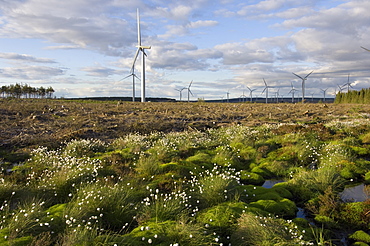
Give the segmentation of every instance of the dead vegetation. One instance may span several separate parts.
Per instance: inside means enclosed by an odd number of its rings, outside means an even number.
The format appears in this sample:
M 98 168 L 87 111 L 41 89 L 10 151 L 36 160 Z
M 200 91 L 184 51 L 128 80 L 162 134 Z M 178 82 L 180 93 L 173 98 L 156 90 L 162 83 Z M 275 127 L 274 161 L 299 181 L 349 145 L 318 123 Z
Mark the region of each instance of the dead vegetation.
M 0 149 L 4 156 L 8 151 L 26 150 L 37 146 L 58 147 L 61 142 L 81 138 L 97 138 L 107 141 L 120 137 L 131 132 L 148 133 L 155 131 L 171 132 L 192 129 L 203 130 L 209 128 L 238 124 L 253 126 L 268 123 L 322 123 L 336 119 L 357 118 L 370 118 L 370 105 L 346 104 L 287 104 L 214 103 L 203 103 L 169 102 L 165 103 L 151 102 L 147 103 L 80 101 L 41 99 L 1 99 L 0 108 L 1 115 L 0 122 Z

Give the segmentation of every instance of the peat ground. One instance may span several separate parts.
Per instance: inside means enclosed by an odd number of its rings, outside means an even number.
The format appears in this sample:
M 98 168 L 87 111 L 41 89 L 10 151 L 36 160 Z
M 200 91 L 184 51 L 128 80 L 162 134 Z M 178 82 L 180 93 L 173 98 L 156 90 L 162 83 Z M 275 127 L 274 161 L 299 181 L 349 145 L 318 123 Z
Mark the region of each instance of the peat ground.
M 264 124 L 294 123 L 319 124 L 334 120 L 341 120 L 370 117 L 370 105 L 356 104 L 322 104 L 301 103 L 295 104 L 288 103 L 272 104 L 248 103 L 212 103 L 198 102 L 194 103 L 178 102 L 150 102 L 144 103 L 111 101 L 107 102 L 95 101 L 43 99 L 0 99 L 0 159 L 12 162 L 20 161 L 26 157 L 30 149 L 38 146 L 57 147 L 63 142 L 73 139 L 85 139 L 96 138 L 106 141 L 112 140 L 132 132 L 147 133 L 155 131 L 171 132 L 195 129 L 200 130 L 237 124 L 252 126 Z

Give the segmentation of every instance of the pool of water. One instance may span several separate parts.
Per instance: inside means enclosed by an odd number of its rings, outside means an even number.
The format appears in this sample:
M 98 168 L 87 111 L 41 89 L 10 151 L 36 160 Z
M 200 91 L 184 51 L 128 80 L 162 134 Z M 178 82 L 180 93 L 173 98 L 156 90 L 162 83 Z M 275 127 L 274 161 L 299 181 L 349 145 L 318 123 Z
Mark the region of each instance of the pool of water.
M 360 184 L 360 185 L 345 188 L 340 194 L 342 200 L 346 202 L 362 202 L 370 198 L 368 194 L 366 194 L 365 189 L 366 186 L 364 184 Z
M 283 180 L 266 180 L 262 186 L 262 187 L 267 188 L 272 188 L 275 184 L 283 182 L 286 182 Z

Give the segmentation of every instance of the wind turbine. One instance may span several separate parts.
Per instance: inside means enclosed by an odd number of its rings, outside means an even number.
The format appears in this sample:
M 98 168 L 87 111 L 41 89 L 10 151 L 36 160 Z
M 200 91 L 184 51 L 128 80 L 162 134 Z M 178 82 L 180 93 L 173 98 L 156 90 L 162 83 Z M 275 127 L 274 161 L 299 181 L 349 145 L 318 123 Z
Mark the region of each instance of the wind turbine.
M 242 102 L 244 102 L 246 99 L 245 92 L 243 89 L 243 93 L 240 97 Z M 240 99 L 239 100 L 240 102 Z
M 247 86 L 247 87 L 250 92 L 250 102 L 252 102 L 253 96 L 252 94 L 253 92 L 254 91 L 257 89 L 251 89 L 251 88 Z
M 302 79 L 302 103 L 304 103 L 305 91 L 305 81 L 306 81 L 308 77 L 313 71 L 312 71 L 303 78 L 300 76 L 294 73 L 293 74 L 301 79 Z
M 340 94 L 343 90 L 343 86 L 342 88 L 338 83 L 337 85 L 339 89 Z
M 291 81 L 291 86 L 292 88 L 288 94 L 291 93 L 292 95 L 292 103 L 294 103 L 294 95 L 297 90 L 295 89 L 292 82 Z
M 139 9 L 137 9 L 137 22 L 138 40 L 138 44 L 136 47 L 138 48 L 134 57 L 134 59 L 132 67 L 132 71 L 133 71 L 135 63 L 140 52 L 141 52 L 142 56 L 141 65 L 141 102 L 145 102 L 146 101 L 145 96 L 145 56 L 147 56 L 145 52 L 145 49 L 151 49 L 151 46 L 143 46 L 141 43 L 141 39 L 140 22 Z
M 134 65 L 133 65 L 131 70 L 131 74 L 127 76 L 120 80 L 120 81 L 125 80 L 125 79 L 130 77 L 131 75 L 133 80 L 132 82 L 132 86 L 133 92 L 132 99 L 134 103 L 135 101 L 135 77 L 140 80 L 136 75 L 134 72 Z
M 268 86 L 264 78 L 263 79 L 265 86 L 265 87 L 261 94 L 264 94 L 262 93 L 266 92 L 266 103 L 268 103 L 268 88 L 273 88 L 270 86 Z
M 347 92 L 349 92 L 351 86 L 352 89 L 353 87 L 352 88 L 351 83 L 349 81 L 349 75 L 348 73 L 348 78 L 347 83 L 342 86 L 342 87 L 347 86 Z
M 188 99 L 188 103 L 190 100 L 190 93 L 193 97 L 194 96 L 191 90 L 190 89 L 191 86 L 193 82 L 193 80 L 192 80 L 187 88 L 184 89 L 187 89 L 188 93 L 187 92 Z
M 323 92 L 324 96 L 324 103 L 326 99 L 326 92 L 328 89 L 327 87 L 324 91 L 324 89 L 319 89 Z
M 179 98 L 179 101 L 183 100 L 182 99 L 182 92 L 184 89 L 188 89 L 185 87 L 181 89 L 174 89 L 178 91 L 179 91 L 179 96 L 180 94 Z
M 277 102 L 278 104 L 279 95 L 280 87 L 275 93 L 276 104 Z
M 229 96 L 230 94 L 228 90 L 226 94 L 227 96 L 227 102 L 229 102 Z

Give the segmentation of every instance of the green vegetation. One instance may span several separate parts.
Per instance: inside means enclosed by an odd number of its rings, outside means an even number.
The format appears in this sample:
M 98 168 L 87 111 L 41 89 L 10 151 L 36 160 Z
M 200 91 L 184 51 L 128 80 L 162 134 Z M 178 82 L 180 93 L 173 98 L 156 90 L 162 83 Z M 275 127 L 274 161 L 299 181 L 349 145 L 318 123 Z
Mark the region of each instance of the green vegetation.
M 350 233 L 350 239 L 356 245 L 366 244 L 370 230 L 370 201 L 347 203 L 341 200 L 340 193 L 346 186 L 369 182 L 370 164 L 370 149 L 367 142 L 370 132 L 370 122 L 366 120 L 348 120 L 313 124 L 292 123 L 266 124 L 250 126 L 238 124 L 200 129 L 190 128 L 183 131 L 153 131 L 149 133 L 132 132 L 111 138 L 78 138 L 61 141 L 45 147 L 39 146 L 28 152 L 28 158 L 13 163 L 4 155 L 0 180 L 0 244 L 5 245 L 260 245 L 334 245 L 341 233 Z M 295 217 L 299 207 L 305 209 L 310 220 Z M 261 187 L 269 179 L 284 181 L 276 184 L 271 188 Z

